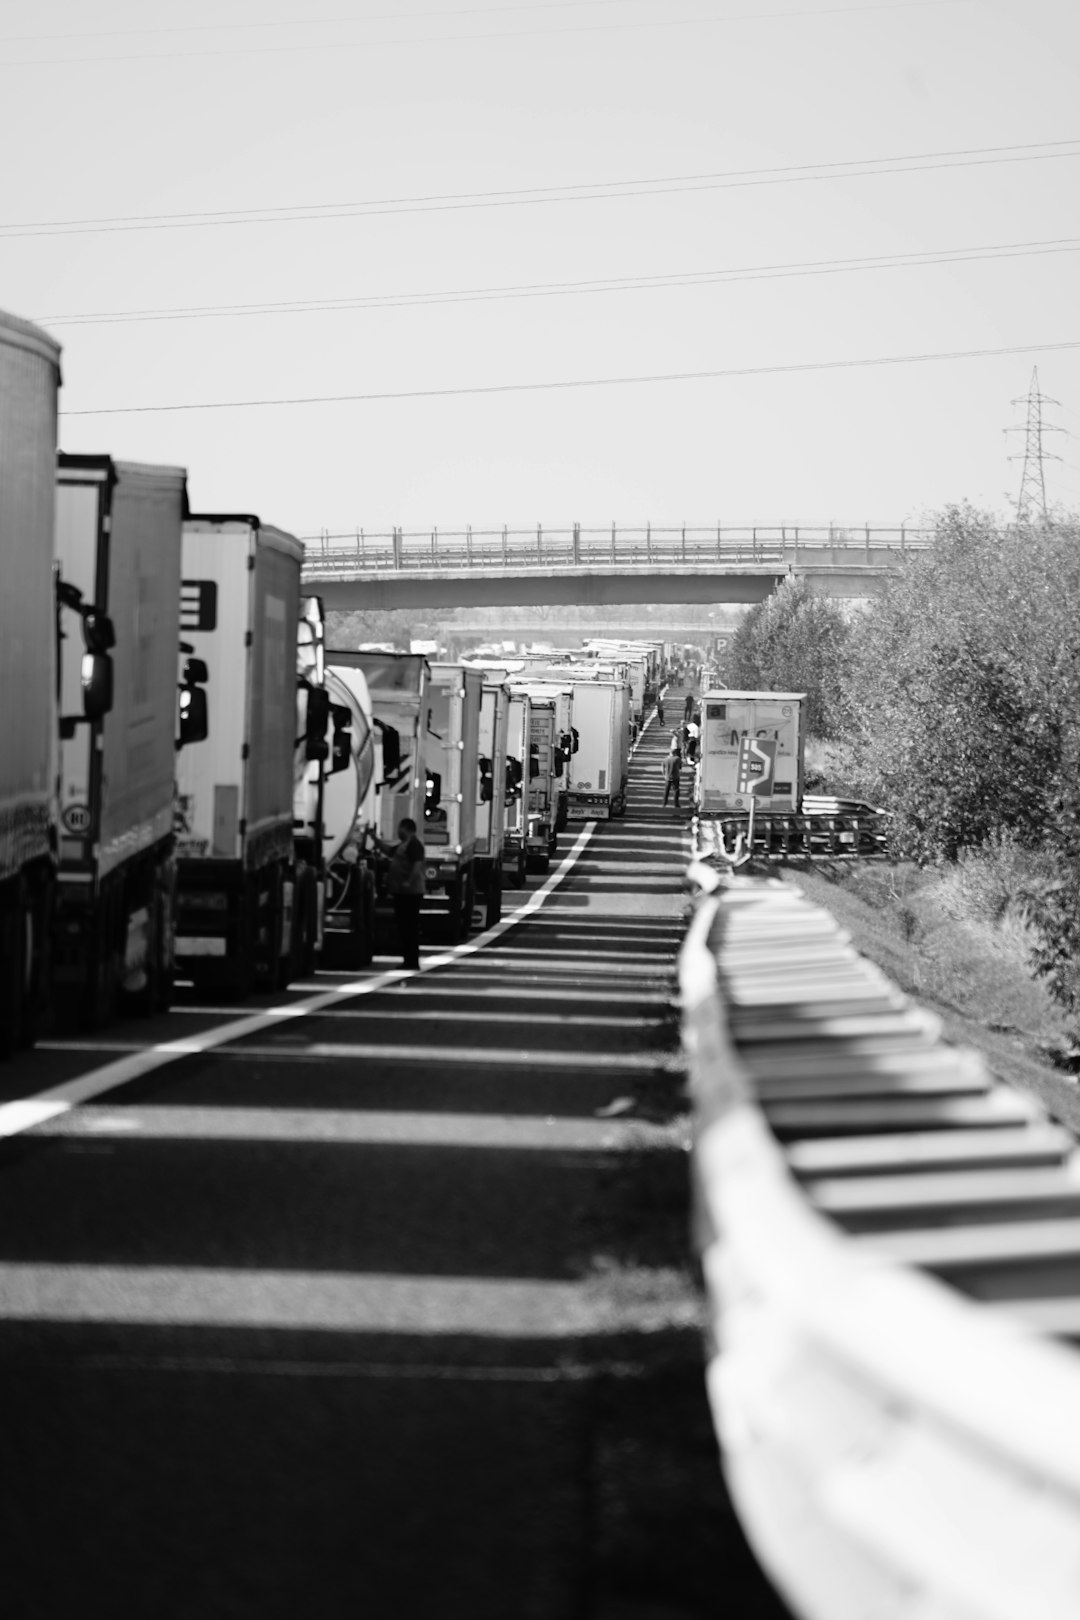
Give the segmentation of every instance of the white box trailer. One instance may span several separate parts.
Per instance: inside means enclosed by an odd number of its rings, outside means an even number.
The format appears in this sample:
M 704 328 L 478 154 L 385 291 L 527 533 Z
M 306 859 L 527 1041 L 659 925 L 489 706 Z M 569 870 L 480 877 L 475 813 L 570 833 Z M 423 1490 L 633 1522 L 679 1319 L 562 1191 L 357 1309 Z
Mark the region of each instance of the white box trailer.
M 578 748 L 571 761 L 567 795 L 567 817 L 570 822 L 623 816 L 626 808 L 626 785 L 630 740 L 629 691 L 625 681 L 574 678 L 572 682 L 573 728 L 577 732 Z
M 55 553 L 61 585 L 60 698 L 60 890 L 54 947 L 57 986 L 70 989 L 64 1007 L 91 1026 L 107 1019 L 122 991 L 147 1010 L 169 1005 L 173 975 L 174 827 L 176 751 L 179 738 L 180 584 L 181 530 L 186 507 L 186 475 L 182 469 L 119 462 L 106 455 L 59 455 L 57 467 Z M 82 708 L 85 671 L 81 639 L 71 631 L 71 589 L 108 619 L 114 669 L 110 710 L 86 725 L 68 721 Z
M 279 986 L 312 961 L 312 929 L 317 930 L 319 903 L 317 876 L 310 866 L 295 859 L 294 818 L 298 739 L 297 658 L 302 542 L 251 514 L 195 515 L 183 526 L 183 635 L 208 670 L 211 724 L 206 740 L 184 751 L 178 767 L 177 848 L 178 861 L 177 956 L 179 969 L 197 982 L 248 991 L 258 979 Z
M 0 690 L 5 696 L 0 712 L 0 1057 L 34 1039 L 49 1002 L 47 941 L 55 902 L 57 847 L 56 605 L 53 569 L 57 399 L 60 382 L 60 348 L 45 332 L 18 318 L 0 312 L 0 661 Z
M 753 794 L 755 813 L 776 814 L 799 812 L 803 800 L 806 694 L 716 689 L 703 692 L 700 698 L 702 736 L 699 761 L 695 776 L 694 800 L 700 814 L 708 816 L 736 812 L 749 813 L 751 792 L 740 789 L 739 770 L 740 751 L 745 737 L 762 741 L 773 763 L 768 787 Z

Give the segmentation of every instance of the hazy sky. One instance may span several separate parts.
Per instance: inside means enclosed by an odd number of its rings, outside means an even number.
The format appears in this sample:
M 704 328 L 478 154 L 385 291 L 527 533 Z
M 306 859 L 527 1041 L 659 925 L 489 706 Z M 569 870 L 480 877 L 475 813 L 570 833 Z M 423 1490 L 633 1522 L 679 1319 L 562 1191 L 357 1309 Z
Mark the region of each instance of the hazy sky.
M 1019 482 L 1023 435 L 1004 436 L 1037 363 L 1049 425 L 1049 497 L 1080 510 L 1080 7 L 1075 0 L 931 0 L 918 4 L 799 0 L 488 0 L 189 0 L 184 9 L 132 0 L 0 0 L 0 136 L 6 156 L 0 212 L 0 306 L 40 322 L 63 343 L 62 447 L 185 466 L 196 510 L 247 510 L 301 534 L 352 527 L 642 523 L 900 523 L 964 497 L 1004 512 Z M 396 394 L 420 396 L 92 415 L 105 409 Z M 843 367 L 840 362 L 1037 346 L 1046 352 Z

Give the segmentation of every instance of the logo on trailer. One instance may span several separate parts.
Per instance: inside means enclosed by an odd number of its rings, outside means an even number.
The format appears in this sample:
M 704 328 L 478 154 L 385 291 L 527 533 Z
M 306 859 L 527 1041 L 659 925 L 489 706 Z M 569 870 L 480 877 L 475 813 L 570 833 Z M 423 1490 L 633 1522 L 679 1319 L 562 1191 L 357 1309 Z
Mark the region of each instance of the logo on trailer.
M 592 784 L 591 780 L 578 780 L 575 784 L 575 788 L 579 790 L 587 790 L 592 788 Z

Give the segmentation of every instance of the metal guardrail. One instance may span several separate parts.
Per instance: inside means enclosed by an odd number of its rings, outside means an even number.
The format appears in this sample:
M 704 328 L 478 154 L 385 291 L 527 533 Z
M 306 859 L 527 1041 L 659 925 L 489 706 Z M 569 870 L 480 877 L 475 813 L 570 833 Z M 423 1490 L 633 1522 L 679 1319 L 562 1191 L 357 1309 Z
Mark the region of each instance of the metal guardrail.
M 538 525 L 535 529 L 392 531 L 371 533 L 359 528 L 350 534 L 324 532 L 304 538 L 307 576 L 456 569 L 585 568 L 604 566 L 786 566 L 816 561 L 871 565 L 891 561 L 897 554 L 926 549 L 933 543 L 934 531 L 928 529 L 861 527 L 670 527 L 548 528 Z
M 684 1027 L 696 1116 L 694 1167 L 698 1230 L 713 1338 L 708 1387 L 729 1487 L 752 1544 L 794 1613 L 806 1620 L 1031 1620 L 1073 1620 L 1080 1611 L 1080 1456 L 1073 1442 L 1080 1417 L 1080 1356 L 1060 1340 L 1080 1338 L 1076 1258 L 1080 1249 L 1080 1193 L 1075 1142 L 1031 1101 L 994 1081 L 978 1057 L 941 1043 L 939 1026 L 856 954 L 830 916 L 775 880 L 723 879 L 712 867 L 697 867 L 700 896 L 679 965 Z

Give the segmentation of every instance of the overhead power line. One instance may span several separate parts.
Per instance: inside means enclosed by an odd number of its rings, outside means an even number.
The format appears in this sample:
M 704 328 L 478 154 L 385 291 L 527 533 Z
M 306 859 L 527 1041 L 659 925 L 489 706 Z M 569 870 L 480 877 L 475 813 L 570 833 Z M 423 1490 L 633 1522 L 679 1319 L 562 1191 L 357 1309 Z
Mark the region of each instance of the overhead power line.
M 85 312 L 80 314 L 35 314 L 34 321 L 51 326 L 138 323 L 414 308 L 484 302 L 675 289 L 750 281 L 928 267 L 1080 251 L 1080 238 L 1069 238 L 832 260 L 808 261 L 696 271 L 683 271 L 651 276 L 603 278 L 587 281 L 528 284 L 377 295 L 358 295 L 230 305 L 208 305 L 153 309 Z
M 458 387 L 260 399 L 188 402 L 62 410 L 64 417 L 120 415 L 262 408 L 492 395 L 550 391 L 817 372 L 940 361 L 949 361 L 1066 351 L 1080 348 L 1080 339 L 1054 343 L 863 358 L 695 371 Z
M 516 6 L 477 6 L 446 9 L 388 12 L 360 18 L 353 14 L 324 17 L 299 17 L 244 22 L 171 25 L 163 27 L 114 28 L 46 33 L 1 35 L 0 43 L 61 41 L 69 39 L 174 35 L 180 33 L 244 32 L 288 28 L 305 28 L 388 21 L 395 22 L 432 18 L 443 19 L 461 16 L 492 15 L 509 18 L 537 11 L 581 9 L 585 4 L 594 8 L 626 5 L 628 0 L 530 0 L 527 4 Z M 870 14 L 882 11 L 935 8 L 939 6 L 978 3 L 976 0 L 887 0 L 884 4 L 865 6 L 844 6 L 771 13 L 734 13 L 701 20 L 720 22 L 744 21 L 765 18 L 831 15 L 860 11 Z
M 544 37 L 678 28 L 855 14 L 870 15 L 886 11 L 935 8 L 946 5 L 979 4 L 983 0 L 887 0 L 887 4 L 871 6 L 838 6 L 800 10 L 683 17 L 629 22 L 601 22 L 570 27 L 514 29 L 480 33 L 456 33 L 420 36 L 414 35 L 287 45 L 245 45 L 207 49 L 13 59 L 0 62 L 0 67 L 80 65 L 138 61 L 173 61 L 230 56 L 248 57 L 350 50 L 372 50 L 385 47 L 523 40 Z
M 435 194 L 374 199 L 365 201 L 283 205 L 267 208 L 120 216 L 0 224 L 0 239 L 42 236 L 201 228 L 266 223 L 291 223 L 359 217 L 588 201 L 611 198 L 798 183 L 1008 163 L 1080 157 L 1080 137 L 1064 140 L 775 167 L 763 169 L 706 172 L 691 175 L 560 185 L 488 192 Z

